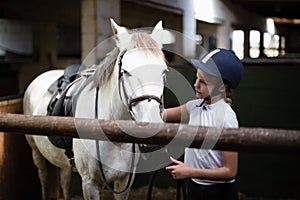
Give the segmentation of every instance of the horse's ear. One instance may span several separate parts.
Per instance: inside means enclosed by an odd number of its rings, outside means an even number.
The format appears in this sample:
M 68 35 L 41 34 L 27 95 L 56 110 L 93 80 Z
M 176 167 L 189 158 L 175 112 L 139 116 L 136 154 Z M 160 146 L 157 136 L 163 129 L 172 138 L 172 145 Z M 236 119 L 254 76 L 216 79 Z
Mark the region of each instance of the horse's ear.
M 155 26 L 151 34 L 151 36 L 159 45 L 161 49 L 162 47 L 162 30 L 163 32 L 162 20 L 160 20 Z
M 169 31 L 168 30 L 164 30 L 162 24 L 162 20 L 160 20 L 156 25 L 153 30 L 151 34 L 152 38 L 162 47 L 163 44 L 167 44 L 174 43 L 175 39 L 174 35 Z
M 127 32 L 126 28 L 118 25 L 112 18 L 110 19 L 111 23 L 111 27 L 114 35 L 117 35 L 122 33 Z
M 110 19 L 111 23 L 111 26 L 113 33 L 114 34 L 117 46 L 119 47 L 121 51 L 127 47 L 130 41 L 130 35 L 125 27 L 121 26 L 120 26 L 112 19 Z
M 159 30 L 163 30 L 162 21 L 161 19 L 159 22 L 158 21 L 154 28 L 152 32 L 152 33 Z

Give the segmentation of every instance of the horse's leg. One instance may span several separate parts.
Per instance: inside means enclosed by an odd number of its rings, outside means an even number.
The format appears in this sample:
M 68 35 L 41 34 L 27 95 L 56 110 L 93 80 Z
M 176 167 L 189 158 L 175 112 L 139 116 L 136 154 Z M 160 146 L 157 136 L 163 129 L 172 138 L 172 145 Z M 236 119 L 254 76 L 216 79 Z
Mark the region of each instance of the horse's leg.
M 126 186 L 128 184 L 129 174 L 128 174 L 122 178 L 120 178 L 114 181 L 114 190 L 117 191 L 122 191 Z M 134 177 L 132 177 L 132 182 L 131 180 L 130 187 L 126 191 L 120 194 L 114 194 L 114 198 L 117 200 L 127 200 L 128 198 L 131 186 L 134 179 Z
M 38 169 L 38 174 L 41 186 L 42 194 L 42 199 L 45 200 L 47 199 L 47 192 L 48 178 L 47 163 L 46 159 L 42 156 L 35 144 L 31 136 L 30 135 L 26 135 L 26 138 L 29 144 L 32 149 L 32 155 L 34 163 Z
M 82 184 L 83 196 L 85 200 L 99 200 L 100 198 L 100 181 L 97 175 L 98 171 L 98 165 L 97 167 L 98 162 L 90 156 L 88 151 L 87 151 L 85 145 L 84 147 L 83 142 L 76 139 L 75 138 L 73 142 L 74 156 L 77 170 L 80 175 L 82 180 Z
M 100 200 L 100 189 L 99 184 L 98 184 L 89 176 L 83 176 L 82 178 L 82 182 L 83 196 L 85 200 Z
M 45 200 L 47 199 L 47 194 L 48 178 L 47 163 L 46 159 L 42 156 L 38 150 L 34 149 L 33 148 L 32 152 L 34 163 L 37 166 L 38 170 L 38 174 L 41 185 L 42 195 L 42 199 Z
M 71 167 L 69 168 L 61 168 L 60 171 L 60 182 L 64 197 L 65 200 L 69 200 L 71 199 L 70 197 L 69 188 L 70 190 L 70 185 L 71 181 L 72 171 Z

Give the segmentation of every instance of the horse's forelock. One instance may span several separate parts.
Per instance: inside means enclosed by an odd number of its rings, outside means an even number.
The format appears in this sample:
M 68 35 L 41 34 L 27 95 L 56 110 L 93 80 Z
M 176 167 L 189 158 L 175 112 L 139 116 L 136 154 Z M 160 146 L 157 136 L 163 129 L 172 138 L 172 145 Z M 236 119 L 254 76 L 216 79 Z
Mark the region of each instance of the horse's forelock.
M 131 49 L 136 48 L 143 51 L 146 54 L 152 54 L 152 55 L 160 57 L 166 62 L 165 56 L 164 55 L 158 44 L 148 33 L 139 31 L 136 31 L 131 33 L 131 41 L 129 46 L 127 50 Z M 110 79 L 113 72 L 116 61 L 120 52 L 119 48 L 115 48 L 110 52 L 109 52 L 102 62 L 97 66 L 97 69 L 95 73 L 92 78 L 93 83 L 93 87 L 104 86 L 109 80 Z
M 139 31 L 137 31 L 132 33 L 131 44 L 132 48 L 136 48 L 142 50 L 143 52 L 152 54 L 156 56 L 158 56 L 164 59 L 164 61 L 166 61 L 165 57 L 161 49 L 158 44 L 148 33 Z

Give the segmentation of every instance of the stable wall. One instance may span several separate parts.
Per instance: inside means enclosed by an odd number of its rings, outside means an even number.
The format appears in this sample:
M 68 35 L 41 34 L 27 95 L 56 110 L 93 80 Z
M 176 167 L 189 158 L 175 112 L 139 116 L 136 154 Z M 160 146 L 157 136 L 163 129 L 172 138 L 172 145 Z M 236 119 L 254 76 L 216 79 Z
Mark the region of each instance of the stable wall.
M 0 18 L 22 22 L 30 25 L 32 29 L 33 52 L 31 57 L 27 59 L 15 61 L 10 61 L 0 62 L 1 72 L 10 74 L 9 79 L 15 79 L 16 86 L 13 84 L 5 84 L 10 85 L 11 89 L 9 93 L 9 85 L 6 89 L 7 92 L 0 93 L 4 96 L 23 92 L 31 80 L 37 75 L 44 71 L 55 68 L 63 68 L 72 63 L 80 63 L 80 0 L 70 0 L 58 1 L 60 0 L 42 1 L 35 0 L 27 1 L 12 0 L 10 1 L 0 1 Z M 74 56 L 73 50 L 79 47 L 79 57 Z M 66 42 L 63 38 L 68 39 Z M 72 40 L 72 44 L 68 44 Z M 65 50 L 69 48 L 69 52 Z M 68 34 L 70 32 L 74 34 Z
M 233 93 L 233 106 L 237 113 L 239 118 L 240 126 L 249 127 L 257 127 L 286 129 L 300 129 L 300 119 L 299 115 L 300 105 L 298 102 L 300 95 L 299 83 L 300 69 L 300 65 L 299 60 L 276 60 L 265 64 L 245 63 L 245 73 L 239 89 Z M 292 151 L 290 155 L 275 153 L 256 153 L 244 152 L 240 154 L 239 179 L 238 177 L 240 191 L 244 193 L 248 196 L 263 197 L 267 197 L 275 199 L 300 199 L 300 185 L 299 181 L 300 177 L 299 169 L 300 161 L 297 154 L 296 156 Z

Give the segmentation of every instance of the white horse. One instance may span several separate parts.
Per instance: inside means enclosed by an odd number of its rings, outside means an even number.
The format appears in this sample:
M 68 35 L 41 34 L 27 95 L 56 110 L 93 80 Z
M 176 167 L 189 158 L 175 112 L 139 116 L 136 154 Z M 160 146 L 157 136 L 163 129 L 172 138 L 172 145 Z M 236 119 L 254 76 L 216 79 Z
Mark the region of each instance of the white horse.
M 112 19 L 111 23 L 117 47 L 109 53 L 97 68 L 95 72 L 86 82 L 77 99 L 75 113 L 75 117 L 84 118 L 119 119 L 125 120 L 134 119 L 137 121 L 154 122 L 163 122 L 161 116 L 162 97 L 164 85 L 164 73 L 167 69 L 165 58 L 161 50 L 162 40 L 161 34 L 163 29 L 161 21 L 157 24 L 151 33 L 143 31 L 129 31 L 125 28 L 117 25 Z M 82 186 L 84 199 L 100 199 L 100 189 L 103 184 L 103 179 L 107 183 L 114 183 L 113 187 L 115 199 L 128 199 L 129 189 L 133 181 L 135 167 L 138 161 L 139 155 L 137 147 L 136 153 L 132 152 L 135 145 L 128 143 L 115 143 L 108 141 L 85 140 L 81 139 L 74 139 L 73 144 L 73 148 L 76 168 L 82 179 Z M 65 155 L 63 150 L 54 146 L 46 136 L 41 136 L 27 135 L 26 137 L 32 149 L 33 158 L 34 162 L 37 167 L 42 189 L 43 200 L 46 200 L 47 190 L 47 178 L 46 159 L 56 166 L 60 168 L 60 179 L 64 197 L 66 199 L 70 199 L 69 190 L 71 178 L 71 166 L 68 159 Z M 53 70 L 44 73 L 37 77 L 28 87 L 24 96 L 24 114 L 37 115 L 46 115 L 48 104 L 51 98 L 51 94 L 47 90 L 51 84 L 63 74 L 63 70 Z M 78 126 L 78 135 L 83 134 Z

